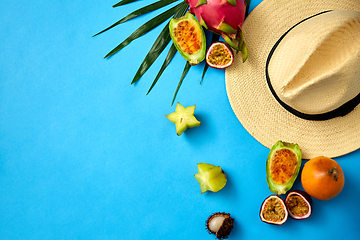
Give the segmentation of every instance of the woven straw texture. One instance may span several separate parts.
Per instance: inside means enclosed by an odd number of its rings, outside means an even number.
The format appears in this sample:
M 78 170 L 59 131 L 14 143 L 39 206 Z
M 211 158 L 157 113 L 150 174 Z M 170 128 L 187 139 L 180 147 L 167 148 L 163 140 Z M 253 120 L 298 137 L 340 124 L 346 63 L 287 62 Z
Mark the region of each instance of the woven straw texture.
M 258 141 L 270 149 L 278 140 L 299 144 L 303 155 L 303 159 L 308 159 L 318 156 L 327 156 L 332 158 L 346 154 L 360 148 L 360 104 L 352 112 L 343 117 L 339 117 L 324 121 L 312 121 L 299 118 L 288 112 L 275 100 L 266 83 L 265 70 L 266 60 L 271 49 L 279 38 L 291 27 L 302 20 L 321 12 L 329 10 L 349 10 L 360 11 L 360 0 L 352 0 L 340 1 L 326 0 L 322 1 L 314 0 L 301 1 L 297 0 L 263 0 L 250 14 L 244 22 L 243 29 L 249 54 L 246 62 L 242 63 L 240 54 L 236 55 L 234 64 L 225 71 L 226 88 L 231 107 L 244 128 Z

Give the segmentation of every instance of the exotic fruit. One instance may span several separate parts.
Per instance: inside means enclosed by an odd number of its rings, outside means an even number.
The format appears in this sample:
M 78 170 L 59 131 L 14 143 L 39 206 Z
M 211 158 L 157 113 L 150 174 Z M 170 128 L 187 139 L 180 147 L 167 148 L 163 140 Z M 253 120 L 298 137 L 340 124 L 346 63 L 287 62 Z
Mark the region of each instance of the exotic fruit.
M 312 200 L 310 196 L 305 192 L 300 190 L 297 190 L 289 192 L 285 200 L 286 208 L 287 206 L 288 213 L 292 218 L 297 219 L 305 219 L 309 217 L 311 215 L 312 211 Z
M 206 39 L 204 31 L 198 20 L 190 13 L 186 13 L 186 15 L 178 19 L 172 18 L 169 24 L 170 35 L 172 39 L 175 46 L 182 56 L 192 65 L 196 65 L 200 62 L 204 60 L 206 51 Z
M 226 184 L 227 183 L 227 179 L 226 175 L 220 166 L 215 166 L 210 164 L 204 163 L 199 163 L 197 164 L 198 168 L 198 173 L 194 175 L 194 176 L 199 183 L 200 184 L 201 194 L 209 190 L 209 191 L 216 192 L 220 191 Z
M 223 69 L 228 67 L 231 66 L 234 60 L 233 53 L 231 49 L 226 43 L 222 42 L 216 42 L 212 44 L 211 45 L 208 50 L 206 56 L 206 61 L 209 66 L 214 68 Z
M 323 156 L 319 156 L 312 159 L 305 163 L 301 175 L 301 182 L 304 189 L 310 196 L 316 199 L 321 200 L 329 200 L 337 196 L 342 190 L 344 186 L 345 180 L 344 173 L 342 169 L 338 163 L 334 160 L 328 157 Z
M 177 135 L 179 136 L 185 131 L 189 128 L 197 127 L 201 125 L 201 122 L 196 119 L 194 115 L 195 108 L 196 106 L 195 105 L 186 107 L 187 108 L 183 107 L 180 103 L 177 103 L 176 110 L 172 113 L 168 115 L 164 115 L 172 122 L 175 123 L 176 131 Z
M 246 46 L 244 42 L 243 35 L 241 28 L 245 18 L 246 4 L 244 0 L 184 0 L 189 3 L 190 9 L 188 10 L 192 13 L 194 13 L 199 20 L 200 24 L 204 26 L 208 30 L 215 32 L 221 35 L 230 46 L 237 50 L 242 52 L 243 61 L 245 61 L 247 57 L 247 51 Z M 238 41 L 238 46 L 233 42 L 234 38 Z
M 288 216 L 288 214 L 286 206 L 283 200 L 283 199 L 276 195 L 272 195 L 267 198 L 264 201 L 261 207 L 260 212 L 260 219 L 264 222 L 277 225 L 282 225 L 287 220 Z
M 267 182 L 269 186 L 270 191 L 279 195 L 284 194 L 292 187 L 298 175 L 301 166 L 302 156 L 300 148 L 297 144 L 292 144 L 284 142 L 278 141 L 272 148 L 268 156 L 266 166 Z
M 227 239 L 233 228 L 233 226 L 234 218 L 231 217 L 229 213 L 222 213 L 218 212 L 211 215 L 206 221 L 206 227 L 209 233 L 211 234 L 215 234 L 217 239 Z

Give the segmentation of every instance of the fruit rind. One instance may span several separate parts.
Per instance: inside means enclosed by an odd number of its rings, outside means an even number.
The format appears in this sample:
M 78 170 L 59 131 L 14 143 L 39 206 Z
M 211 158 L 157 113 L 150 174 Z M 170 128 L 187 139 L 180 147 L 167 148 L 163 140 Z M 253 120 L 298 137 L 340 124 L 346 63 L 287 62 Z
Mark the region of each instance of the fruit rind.
M 298 175 L 301 166 L 302 156 L 300 148 L 297 144 L 292 144 L 286 142 L 278 141 L 271 149 L 267 159 L 266 166 L 267 182 L 269 186 L 270 191 L 279 195 L 284 194 L 289 190 L 290 190 L 294 183 Z M 275 154 L 284 152 L 285 156 L 289 156 L 287 154 L 293 155 L 294 158 L 292 163 L 288 162 L 286 165 L 278 163 L 276 167 L 272 166 Z M 278 181 L 274 180 L 274 174 L 279 174 L 279 177 L 283 178 L 284 176 L 291 179 L 287 179 L 283 184 Z M 292 176 L 289 175 L 291 172 Z M 296 164 L 296 166 L 293 165 Z
M 175 47 L 186 60 L 192 65 L 196 65 L 205 59 L 206 47 L 206 39 L 204 31 L 198 20 L 189 12 L 182 17 L 177 19 L 173 18 L 170 20 L 169 25 L 170 35 Z M 189 45 L 185 44 L 181 44 L 179 39 L 184 40 L 180 36 L 179 38 L 177 32 L 177 28 L 182 22 L 184 23 L 186 22 L 190 24 L 193 29 L 190 36 L 186 35 L 186 38 L 194 38 L 194 43 Z M 189 43 L 185 39 L 184 42 Z

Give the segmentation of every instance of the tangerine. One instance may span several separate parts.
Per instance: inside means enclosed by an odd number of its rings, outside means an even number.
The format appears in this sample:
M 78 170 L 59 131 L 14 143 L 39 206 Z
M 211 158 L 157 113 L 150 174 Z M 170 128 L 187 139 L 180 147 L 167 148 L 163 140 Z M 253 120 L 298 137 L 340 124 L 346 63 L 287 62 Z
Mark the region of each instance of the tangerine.
M 324 156 L 320 156 L 311 159 L 304 165 L 301 176 L 301 182 L 304 189 L 310 196 L 316 199 L 321 200 L 328 200 L 333 198 L 337 196 L 342 190 L 344 186 L 345 180 L 343 171 L 339 164 L 334 160 L 330 158 Z

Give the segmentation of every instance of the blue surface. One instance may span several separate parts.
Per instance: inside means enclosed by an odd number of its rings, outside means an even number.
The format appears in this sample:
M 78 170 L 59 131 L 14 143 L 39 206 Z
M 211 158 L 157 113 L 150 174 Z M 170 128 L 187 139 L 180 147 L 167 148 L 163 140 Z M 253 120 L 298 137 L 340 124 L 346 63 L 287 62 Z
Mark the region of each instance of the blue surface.
M 199 84 L 204 64 L 192 67 L 176 98 L 183 106 L 196 105 L 195 115 L 203 124 L 199 127 L 188 130 L 180 137 L 175 134 L 175 126 L 164 115 L 175 111 L 175 104 L 171 107 L 171 101 L 186 62 L 178 53 L 151 93 L 146 94 L 166 55 L 166 50 L 137 84 L 130 84 L 135 73 L 162 27 L 158 28 L 133 42 L 112 58 L 104 60 L 105 55 L 143 23 L 159 12 L 151 13 L 123 24 L 95 38 L 90 37 L 149 1 L 142 0 L 116 9 L 111 7 L 117 1 L 42 1 L 16 1 L 2 0 L 0 4 L 0 53 L 0 239 L 215 239 L 205 231 L 205 221 L 211 213 L 221 211 L 230 212 L 235 219 L 235 225 L 229 239 L 340 239 L 360 239 L 359 219 L 360 211 L 358 207 L 360 174 L 360 150 L 336 159 L 345 171 L 346 183 L 340 195 L 329 201 L 314 200 L 313 216 L 303 222 L 290 219 L 281 227 L 260 222 L 259 209 L 263 200 L 270 195 L 265 176 L 265 163 L 269 151 L 246 132 L 231 109 L 226 93 L 224 70 L 209 69 L 202 84 Z M 200 187 L 194 177 L 199 161 L 222 166 L 228 177 L 228 183 L 221 192 L 200 194 Z M 293 189 L 302 189 L 299 177 Z M 261 1 L 252 0 L 251 10 Z

